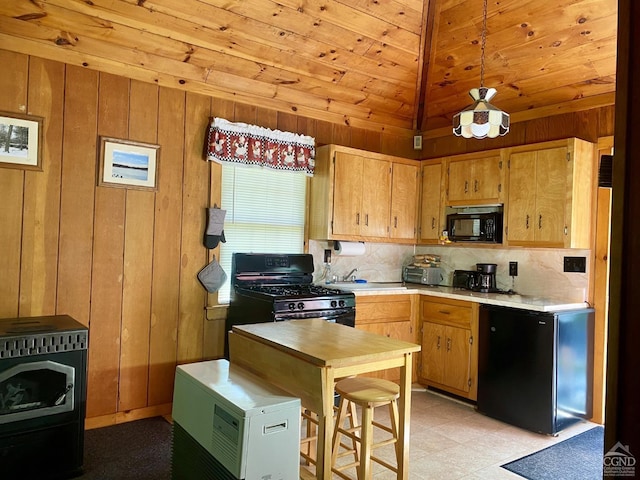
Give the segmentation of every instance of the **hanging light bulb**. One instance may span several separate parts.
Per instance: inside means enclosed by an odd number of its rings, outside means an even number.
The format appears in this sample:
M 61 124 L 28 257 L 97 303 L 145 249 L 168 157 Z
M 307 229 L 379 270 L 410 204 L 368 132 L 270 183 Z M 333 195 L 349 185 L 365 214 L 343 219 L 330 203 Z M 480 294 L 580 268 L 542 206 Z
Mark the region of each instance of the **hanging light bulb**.
M 495 88 L 484 87 L 484 65 L 486 38 L 487 8 L 487 0 L 484 0 L 483 11 L 483 22 L 481 35 L 481 56 L 480 87 L 471 89 L 469 94 L 475 102 L 453 117 L 453 133 L 458 136 L 462 136 L 466 138 L 494 138 L 508 133 L 510 120 L 509 115 L 489 103 L 497 92 Z

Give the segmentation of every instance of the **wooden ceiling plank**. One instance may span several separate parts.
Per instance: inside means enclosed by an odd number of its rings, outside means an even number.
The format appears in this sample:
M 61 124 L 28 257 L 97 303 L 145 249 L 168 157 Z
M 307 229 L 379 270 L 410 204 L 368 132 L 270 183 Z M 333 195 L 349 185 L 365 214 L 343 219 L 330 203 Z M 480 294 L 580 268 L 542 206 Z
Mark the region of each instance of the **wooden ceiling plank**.
M 249 75 L 260 72 L 262 64 L 244 57 L 240 57 L 230 63 L 228 56 L 220 52 L 196 47 L 185 42 L 167 37 L 155 35 L 148 31 L 140 31 L 125 25 L 115 23 L 105 20 L 99 20 L 80 13 L 62 9 L 54 5 L 47 5 L 46 10 L 47 15 L 29 22 L 66 31 L 68 35 L 61 37 L 61 41 L 67 41 L 74 42 L 73 36 L 79 35 L 107 42 L 116 47 L 129 47 L 134 45 L 137 50 L 172 59 L 178 61 L 189 62 L 195 54 L 210 57 L 210 64 L 227 65 L 234 65 L 237 70 L 246 69 Z M 318 62 L 308 62 L 302 58 L 299 72 L 314 76 L 328 82 L 336 82 L 340 76 L 340 72 L 333 68 Z M 283 56 L 281 51 L 261 45 L 254 52 L 256 58 L 269 58 L 273 56 Z M 8 12 L 0 6 L 0 13 L 7 15 Z
M 216 9 L 211 5 L 195 10 L 171 0 L 156 0 L 144 2 L 156 13 L 162 11 L 190 21 L 203 23 L 215 30 L 222 29 L 228 33 L 234 29 L 238 31 L 246 31 L 255 37 L 253 41 L 262 42 L 269 38 L 277 40 L 283 49 L 283 41 L 287 41 L 288 47 L 297 49 L 294 53 L 303 56 L 313 53 L 313 59 L 328 59 L 339 55 L 349 61 L 339 63 L 340 68 L 352 68 L 358 54 L 362 55 L 371 51 L 390 52 L 385 56 L 377 56 L 374 60 L 386 62 L 390 67 L 404 66 L 414 73 L 416 68 L 416 55 L 383 43 L 327 23 L 318 23 L 315 18 L 271 2 L 234 1 L 232 5 L 224 1 L 225 9 Z M 269 25 L 265 29 L 264 18 L 268 18 L 283 30 L 273 33 L 273 26 Z M 340 38 L 339 48 L 335 38 Z M 215 19 L 215 23 L 210 23 L 209 18 Z M 353 47 L 344 48 L 350 42 Z M 326 43 L 318 43 L 318 38 Z M 332 64 L 337 67 L 337 61 Z
M 225 61 L 225 57 L 217 52 L 194 50 L 189 55 L 189 63 L 212 70 L 218 70 L 237 75 L 244 75 L 270 83 L 304 83 L 299 79 L 290 79 L 291 75 L 280 69 L 274 69 L 251 62 L 244 61 L 248 64 L 242 67 L 242 63 Z M 146 32 L 132 31 L 125 33 L 119 41 L 113 47 L 136 44 L 136 50 L 145 51 L 144 45 L 154 46 L 157 51 L 153 53 L 181 62 L 185 55 L 183 43 L 164 38 L 160 39 L 152 38 L 146 43 L 135 37 L 146 37 L 151 35 Z M 90 17 L 81 17 L 71 12 L 68 16 L 60 18 L 58 22 L 50 22 L 51 18 L 56 18 L 58 12 L 49 9 L 48 15 L 34 23 L 47 26 L 59 24 L 64 28 L 75 26 L 81 33 L 97 30 L 95 22 L 91 22 Z M 389 101 L 381 97 L 377 101 L 375 96 L 368 94 L 359 94 L 356 98 L 345 91 L 343 101 L 351 101 L 355 103 L 366 101 L 372 104 L 372 108 L 389 103 Z M 308 77 L 311 84 L 305 88 L 311 90 L 323 87 L 321 80 L 332 82 L 333 78 L 323 78 L 322 72 L 315 72 L 310 69 L 312 77 Z M 102 24 L 100 29 L 107 32 L 109 42 L 118 38 L 117 31 L 126 28 L 121 25 L 109 24 Z M 161 44 L 173 42 L 177 45 L 173 52 L 159 47 Z M 392 111 L 398 111 L 403 102 L 395 102 L 398 104 L 388 107 Z M 273 70 L 273 79 L 260 78 L 265 76 Z M 88 21 L 91 25 L 86 29 L 82 28 L 84 21 Z M 332 94 L 342 89 L 333 87 Z M 197 59 L 202 57 L 202 61 L 198 63 Z M 71 38 L 76 36 L 72 33 Z M 248 72 L 253 69 L 253 73 Z
M 302 39 L 313 39 L 324 46 L 316 54 L 327 51 L 331 46 L 336 46 L 336 38 L 340 39 L 340 48 L 358 54 L 363 54 L 375 40 L 328 22 L 319 23 L 316 18 L 296 9 L 292 9 L 270 0 L 244 0 L 231 2 L 227 1 L 215 3 L 211 1 L 206 4 L 197 0 L 147 0 L 142 7 L 153 13 L 162 12 L 177 18 L 189 21 L 195 25 L 203 25 L 214 30 L 227 33 L 240 32 L 254 38 L 255 42 L 265 42 L 274 41 L 281 42 L 290 40 L 297 43 Z M 129 0 L 129 3 L 137 4 L 137 0 Z
M 396 48 L 390 45 L 380 44 L 376 42 L 372 45 L 363 56 L 369 58 L 373 59 L 382 63 L 392 65 L 394 69 L 401 65 L 411 72 L 414 77 L 418 68 L 418 56 L 414 54 L 411 54 Z
M 356 68 L 365 73 L 379 71 L 381 66 L 386 71 L 382 73 L 402 81 L 408 76 L 415 75 L 415 58 L 407 59 L 408 65 L 399 66 L 398 61 L 405 61 L 403 57 L 396 58 L 393 62 L 385 59 L 370 59 L 341 48 L 334 48 L 330 45 L 318 42 L 311 38 L 265 26 L 264 22 L 251 22 L 246 19 L 236 19 L 234 23 L 225 25 L 213 24 L 209 27 L 200 25 L 209 23 L 203 20 L 214 14 L 213 10 L 194 11 L 184 4 L 185 0 L 180 2 L 180 12 L 165 8 L 160 4 L 153 4 L 147 0 L 144 5 L 153 10 L 135 7 L 124 2 L 114 3 L 108 0 L 94 0 L 91 7 L 80 6 L 91 14 L 103 15 L 112 21 L 127 22 L 138 28 L 175 38 L 235 56 L 240 55 L 249 59 L 281 67 L 286 67 L 303 73 L 304 62 L 298 59 L 322 63 L 341 72 L 347 69 Z M 260 56 L 255 54 L 255 45 L 265 44 L 280 49 L 281 54 L 273 54 L 269 56 Z M 250 33 L 233 28 L 237 23 Z M 68 3 L 72 0 L 50 0 L 55 2 Z M 229 16 L 233 15 L 219 9 L 215 11 Z M 295 61 L 291 61 L 289 55 L 295 55 Z M 199 2 L 191 2 L 197 5 L 203 5 Z M 215 15 L 218 21 L 222 15 Z M 369 49 L 369 42 L 363 52 Z M 335 34 L 331 40 L 335 44 Z M 165 2 L 172 5 L 176 2 Z
M 304 0 L 302 7 L 299 0 L 279 0 L 279 3 L 295 10 L 302 9 L 305 13 L 315 17 L 322 22 L 327 22 L 355 32 L 383 43 L 387 43 L 411 53 L 417 54 L 420 40 L 419 33 L 415 33 L 390 24 L 386 21 L 381 20 L 339 3 L 325 0 Z
M 524 40 L 513 34 L 508 32 L 500 36 L 492 34 L 487 36 L 486 63 L 488 68 L 497 59 L 504 63 L 511 63 L 516 58 L 543 58 L 560 54 L 565 51 L 569 51 L 578 46 L 588 46 L 594 51 L 598 51 L 597 43 L 608 42 L 616 35 L 616 20 L 614 15 L 592 21 L 593 30 L 588 36 L 581 33 L 581 29 L 573 27 L 562 30 L 555 30 L 548 34 L 543 34 Z M 442 67 L 447 66 L 462 71 L 469 65 L 478 66 L 480 61 L 480 47 L 469 42 L 452 45 L 437 45 L 434 59 L 434 63 Z
M 320 95 L 321 101 L 336 102 L 358 105 L 380 113 L 387 113 L 399 116 L 410 117 L 413 113 L 413 100 L 407 101 L 390 97 L 387 91 L 382 95 L 371 92 L 364 91 L 361 84 L 357 88 L 349 88 L 340 82 L 334 85 L 328 85 L 319 78 L 309 77 L 291 78 L 290 72 L 270 67 L 261 68 L 256 74 L 249 77 L 244 70 L 236 71 L 232 68 L 225 68 L 224 64 L 219 67 L 209 64 L 210 71 L 209 77 L 216 78 L 218 72 L 223 72 L 242 78 L 248 77 L 253 80 L 263 82 L 270 85 L 280 85 L 288 89 L 300 92 L 306 95 L 318 96 L 318 92 L 325 92 L 330 90 L 331 97 Z M 200 65 L 207 69 L 208 57 L 201 58 L 197 51 L 192 58 L 192 64 Z M 387 88 L 394 88 L 392 84 Z
M 387 0 L 383 2 L 367 0 L 334 0 L 338 3 L 342 3 L 345 7 L 356 9 L 368 15 L 370 15 L 378 19 L 392 24 L 400 28 L 404 28 L 418 35 L 421 35 L 422 18 L 422 4 L 416 4 L 418 8 L 414 8 L 401 2 L 394 0 Z
M 340 80 L 339 84 L 348 88 L 359 89 L 365 93 L 384 97 L 387 96 L 403 103 L 413 104 L 415 101 L 414 97 L 415 89 L 413 86 L 408 86 L 393 82 L 385 79 L 368 77 L 357 72 L 347 72 Z
M 84 37 L 80 41 L 74 33 L 71 45 L 79 46 L 81 51 L 105 57 L 116 51 L 120 59 L 135 64 L 143 64 L 156 70 L 166 72 L 181 73 L 183 77 L 196 81 L 209 76 L 219 79 L 222 73 L 232 75 L 231 79 L 235 82 L 237 77 L 248 77 L 267 85 L 267 89 L 263 94 L 269 96 L 275 94 L 272 85 L 289 85 L 292 89 L 301 91 L 308 95 L 316 95 L 313 92 L 331 90 L 332 97 L 327 99 L 323 97 L 321 101 L 331 101 L 357 105 L 366 111 L 365 116 L 369 116 L 369 109 L 377 110 L 382 114 L 386 112 L 399 117 L 403 115 L 408 117 L 412 115 L 412 105 L 373 94 L 349 89 L 339 86 L 328 85 L 319 77 L 294 77 L 288 72 L 250 62 L 243 66 L 237 62 L 226 62 L 221 54 L 216 61 L 216 52 L 209 52 L 205 54 L 199 49 L 192 52 L 188 62 L 165 57 L 142 53 L 138 45 L 136 49 L 122 48 L 122 44 L 132 45 L 131 39 L 125 39 L 120 46 L 123 50 L 118 50 L 118 46 L 97 42 L 93 39 Z M 42 30 L 39 34 L 42 39 L 51 38 L 61 38 L 61 34 L 53 30 Z M 188 65 L 198 67 L 195 71 L 189 69 Z M 42 26 L 43 21 L 36 24 L 31 22 L 22 22 Z M 16 24 L 16 32 L 21 28 Z M 78 19 L 71 17 L 79 24 Z M 265 89 L 259 89 L 254 86 L 259 92 Z M 174 65 L 171 61 L 179 62 Z
M 310 108 L 305 105 L 296 106 L 275 98 L 260 98 L 248 95 L 240 91 L 229 91 L 200 82 L 183 82 L 182 78 L 145 69 L 102 58 L 92 57 L 73 50 L 62 49 L 49 43 L 43 43 L 39 41 L 4 33 L 4 30 L 0 30 L 0 43 L 8 50 L 29 55 L 33 55 L 87 68 L 160 85 L 171 88 L 176 88 L 221 99 L 250 104 L 258 102 L 262 107 L 279 111 L 286 111 L 314 119 L 322 120 L 364 128 L 406 137 L 410 137 L 414 131 L 394 123 L 402 123 L 390 121 L 384 116 L 375 120 L 350 117 L 344 114 L 328 110 L 321 110 Z
M 117 57 L 124 66 L 144 66 L 155 71 L 179 77 L 184 82 L 201 82 L 231 92 L 245 89 L 253 94 L 255 98 L 280 98 L 289 105 L 307 101 L 314 108 L 321 110 L 341 109 L 344 113 L 365 119 L 381 116 L 387 117 L 387 121 L 398 126 L 409 124 L 412 112 L 403 112 L 403 105 L 400 101 L 389 107 L 390 101 L 383 98 L 377 107 L 379 111 L 374 115 L 367 103 L 375 103 L 369 95 L 354 103 L 352 97 L 342 101 L 337 99 L 315 96 L 312 90 L 300 91 L 281 85 L 275 85 L 219 71 L 213 72 L 206 68 L 161 57 L 154 58 L 148 54 L 144 54 L 134 49 L 119 48 Z M 41 41 L 49 43 L 60 35 L 55 30 L 27 22 L 0 17 L 0 27 L 1 31 L 32 38 L 39 37 Z M 67 45 L 57 47 L 61 49 L 74 49 L 86 55 L 107 59 L 114 49 L 107 44 L 88 38 L 78 42 L 75 46 Z M 404 106 L 405 110 L 413 106 Z
M 564 97 L 577 99 L 592 95 L 599 95 L 611 90 L 615 83 L 615 78 L 602 79 L 596 82 L 590 81 L 558 82 L 553 81 L 554 76 L 546 77 L 540 77 L 526 81 L 520 81 L 518 90 L 506 88 L 498 89 L 498 94 L 492 102 L 495 106 L 509 112 L 527 110 L 546 103 L 551 104 L 561 103 Z M 441 116 L 452 111 L 452 104 L 456 104 L 454 111 L 459 111 L 471 102 L 471 98 L 461 101 L 459 95 L 453 94 L 452 95 L 435 98 L 430 102 L 431 113 L 435 116 Z M 572 75 L 572 72 L 581 67 L 569 67 L 564 73 L 564 79 L 577 78 L 578 75 Z
M 595 50 L 589 45 L 580 45 L 568 51 L 556 56 L 543 58 L 531 57 L 528 61 L 524 58 L 521 63 L 511 62 L 507 65 L 491 69 L 487 68 L 485 75 L 485 85 L 494 87 L 501 91 L 512 89 L 520 93 L 525 92 L 525 82 L 539 78 L 546 84 L 552 87 L 560 83 L 574 83 L 578 81 L 588 81 L 597 82 L 599 78 L 615 74 L 615 47 L 610 39 L 600 44 L 596 44 Z M 479 71 L 471 75 L 467 74 L 458 76 L 450 75 L 456 81 L 444 82 L 440 86 L 437 96 L 440 100 L 446 98 L 452 100 L 470 89 L 479 85 Z M 580 59 L 577 64 L 575 59 Z

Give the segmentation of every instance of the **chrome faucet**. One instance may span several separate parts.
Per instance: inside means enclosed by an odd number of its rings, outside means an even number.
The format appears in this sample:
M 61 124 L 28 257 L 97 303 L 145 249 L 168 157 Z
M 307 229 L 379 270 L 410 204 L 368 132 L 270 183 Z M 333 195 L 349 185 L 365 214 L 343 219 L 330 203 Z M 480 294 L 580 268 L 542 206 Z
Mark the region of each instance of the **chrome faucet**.
M 343 277 L 343 281 L 355 281 L 356 278 L 355 274 L 358 270 L 357 266 L 356 268 L 353 269 L 347 274 Z

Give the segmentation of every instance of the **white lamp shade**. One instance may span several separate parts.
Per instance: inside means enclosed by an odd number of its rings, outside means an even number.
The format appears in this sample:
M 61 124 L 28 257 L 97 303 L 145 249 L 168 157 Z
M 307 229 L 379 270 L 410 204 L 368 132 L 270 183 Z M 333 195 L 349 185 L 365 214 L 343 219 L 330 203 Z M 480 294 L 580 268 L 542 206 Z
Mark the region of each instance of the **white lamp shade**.
M 468 106 L 462 111 L 454 116 L 453 123 L 454 123 L 453 130 L 454 134 L 466 138 L 493 138 L 504 135 L 508 133 L 510 120 L 509 115 L 490 104 L 489 100 L 498 92 L 493 88 L 479 87 L 470 90 L 469 95 L 474 99 L 474 103 Z

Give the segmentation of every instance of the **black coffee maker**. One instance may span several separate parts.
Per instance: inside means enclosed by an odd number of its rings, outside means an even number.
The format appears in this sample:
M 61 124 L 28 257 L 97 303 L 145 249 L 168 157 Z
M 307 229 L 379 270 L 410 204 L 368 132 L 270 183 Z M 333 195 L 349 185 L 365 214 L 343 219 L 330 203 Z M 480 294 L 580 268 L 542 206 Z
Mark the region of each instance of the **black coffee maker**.
M 497 264 L 489 263 L 476 263 L 476 271 L 477 269 L 475 285 L 474 290 L 486 293 L 496 291 L 496 274 Z

